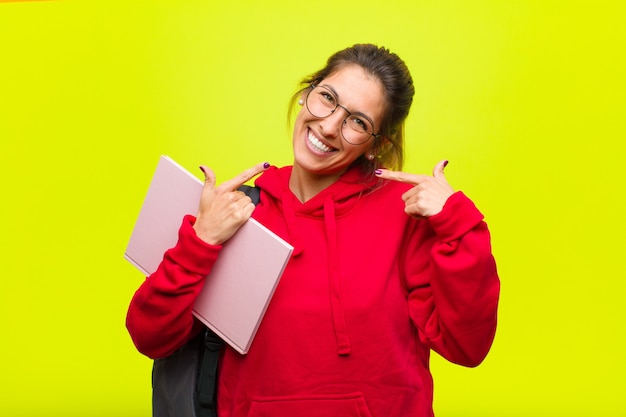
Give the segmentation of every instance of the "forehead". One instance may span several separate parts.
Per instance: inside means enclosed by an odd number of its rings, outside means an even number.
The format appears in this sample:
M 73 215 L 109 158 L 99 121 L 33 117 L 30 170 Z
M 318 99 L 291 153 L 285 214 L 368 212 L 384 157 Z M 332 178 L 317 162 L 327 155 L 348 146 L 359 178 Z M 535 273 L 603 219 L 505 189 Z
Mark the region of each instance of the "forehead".
M 347 108 L 352 112 L 360 112 L 370 117 L 373 121 L 378 122 L 381 120 L 385 110 L 385 100 L 382 86 L 379 80 L 367 73 L 364 69 L 357 65 L 344 66 L 321 81 L 320 85 L 329 87 L 336 92 L 339 103 Z

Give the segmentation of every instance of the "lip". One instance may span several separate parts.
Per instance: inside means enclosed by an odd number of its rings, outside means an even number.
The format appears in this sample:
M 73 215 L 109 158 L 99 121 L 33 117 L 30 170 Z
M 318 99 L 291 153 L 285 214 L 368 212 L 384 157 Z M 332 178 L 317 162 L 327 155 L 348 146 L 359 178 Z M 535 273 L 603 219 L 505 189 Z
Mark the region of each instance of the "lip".
M 317 155 L 326 156 L 331 155 L 338 151 L 338 149 L 330 145 L 327 141 L 323 139 L 310 128 L 307 128 L 306 133 L 305 142 L 309 150 L 313 153 Z M 313 143 L 311 139 L 315 139 Z

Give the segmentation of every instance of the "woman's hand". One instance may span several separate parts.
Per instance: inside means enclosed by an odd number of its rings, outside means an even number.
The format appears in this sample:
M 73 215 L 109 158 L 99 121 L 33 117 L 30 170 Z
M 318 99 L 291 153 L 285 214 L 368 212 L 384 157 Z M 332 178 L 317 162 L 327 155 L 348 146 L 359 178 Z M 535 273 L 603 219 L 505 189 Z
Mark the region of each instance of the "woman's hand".
M 429 217 L 439 213 L 447 200 L 454 192 L 453 188 L 449 184 L 446 179 L 443 171 L 448 162 L 444 160 L 439 162 L 433 170 L 433 176 L 423 175 L 411 174 L 398 171 L 380 170 L 376 173 L 380 178 L 389 179 L 414 185 L 415 186 L 402 195 L 405 205 L 405 212 L 412 217 L 417 218 Z
M 231 237 L 251 216 L 255 207 L 250 198 L 242 192 L 237 190 L 237 188 L 268 168 L 269 163 L 261 163 L 250 168 L 233 178 L 217 186 L 214 172 L 209 168 L 205 166 L 200 167 L 205 176 L 205 182 L 200 201 L 198 213 L 193 227 L 198 237 L 210 245 L 220 245 Z

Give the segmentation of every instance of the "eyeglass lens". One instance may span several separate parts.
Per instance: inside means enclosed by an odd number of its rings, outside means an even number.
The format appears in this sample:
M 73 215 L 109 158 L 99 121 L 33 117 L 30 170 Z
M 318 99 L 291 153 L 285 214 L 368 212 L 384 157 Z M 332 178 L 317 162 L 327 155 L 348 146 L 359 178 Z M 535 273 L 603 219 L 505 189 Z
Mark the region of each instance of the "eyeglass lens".
M 324 118 L 329 116 L 334 113 L 337 108 L 340 107 L 334 94 L 327 88 L 320 86 L 315 86 L 309 93 L 306 98 L 306 102 L 307 108 L 312 115 L 319 118 Z M 342 126 L 342 135 L 347 142 L 354 144 L 360 144 L 366 142 L 370 137 L 373 131 L 371 124 L 367 119 L 350 114 L 346 114 L 346 118 Z

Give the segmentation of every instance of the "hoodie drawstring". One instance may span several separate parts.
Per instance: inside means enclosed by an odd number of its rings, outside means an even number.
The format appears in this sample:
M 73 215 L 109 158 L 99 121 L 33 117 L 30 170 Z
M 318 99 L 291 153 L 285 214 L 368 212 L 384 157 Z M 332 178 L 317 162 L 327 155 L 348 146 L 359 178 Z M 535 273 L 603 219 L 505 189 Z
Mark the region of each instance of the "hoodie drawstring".
M 297 232 L 293 232 L 292 229 L 296 223 L 296 219 L 294 206 L 293 202 L 292 197 L 289 192 L 284 191 L 281 200 L 283 204 L 283 213 L 285 216 L 287 227 L 287 231 L 289 235 L 289 240 L 294 249 L 291 257 L 299 256 L 302 252 L 302 245 L 300 244 L 299 235 Z
M 329 295 L 334 329 L 337 342 L 337 349 L 338 355 L 349 355 L 351 352 L 351 344 L 347 328 L 344 310 L 341 299 L 341 283 L 339 267 L 339 261 L 340 259 L 338 251 L 335 204 L 333 195 L 328 195 L 324 202 L 324 220 L 327 244 L 328 248 L 328 265 Z M 299 256 L 302 252 L 303 248 L 297 230 L 293 230 L 296 224 L 296 217 L 293 196 L 286 192 L 282 195 L 283 209 L 290 242 L 294 248 L 293 257 Z
M 328 253 L 330 300 L 334 327 L 337 340 L 338 350 L 338 355 L 349 355 L 351 351 L 351 345 L 345 318 L 345 314 L 341 300 L 341 283 L 339 269 L 339 256 L 337 242 L 337 233 L 335 212 L 333 195 L 329 195 L 324 202 L 324 216 L 328 248 Z

